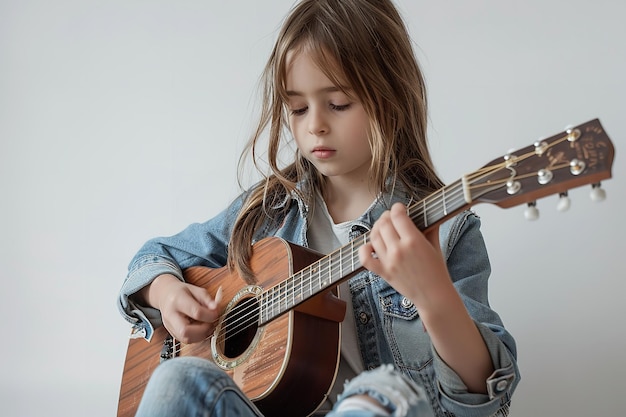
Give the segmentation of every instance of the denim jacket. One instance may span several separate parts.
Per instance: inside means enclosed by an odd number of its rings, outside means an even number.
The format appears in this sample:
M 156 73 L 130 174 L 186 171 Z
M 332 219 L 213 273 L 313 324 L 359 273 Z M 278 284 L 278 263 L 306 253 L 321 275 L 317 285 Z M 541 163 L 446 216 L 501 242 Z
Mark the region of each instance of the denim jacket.
M 366 270 L 352 277 L 349 282 L 362 360 L 367 370 L 389 362 L 425 388 L 437 417 L 507 415 L 510 398 L 520 378 L 516 360 L 516 347 L 514 339 L 504 327 L 499 315 L 490 308 L 488 300 L 488 280 L 490 273 L 490 265 L 480 228 L 480 219 L 470 211 L 464 211 L 440 225 L 440 244 L 453 282 L 481 334 L 490 353 L 495 371 L 487 381 L 488 394 L 470 393 L 459 377 L 438 355 L 433 347 L 415 306 L 378 276 Z M 182 270 L 192 266 L 222 267 L 226 264 L 228 243 L 234 221 L 247 195 L 243 194 L 221 213 L 205 223 L 191 225 L 177 235 L 152 239 L 143 246 L 130 263 L 128 275 L 121 290 L 118 305 L 123 317 L 132 323 L 134 336 L 150 338 L 155 326 L 162 325 L 159 310 L 137 305 L 130 296 L 150 283 L 160 274 L 169 273 L 183 280 Z M 307 216 L 309 207 L 295 194 L 283 202 L 290 207 L 281 222 L 269 222 L 255 234 L 255 242 L 267 236 L 276 236 L 303 246 L 307 246 Z M 407 205 L 411 199 L 401 191 L 396 191 L 393 196 L 381 198 L 362 216 L 355 222 L 352 231 L 353 238 L 369 230 L 377 218 L 397 200 Z

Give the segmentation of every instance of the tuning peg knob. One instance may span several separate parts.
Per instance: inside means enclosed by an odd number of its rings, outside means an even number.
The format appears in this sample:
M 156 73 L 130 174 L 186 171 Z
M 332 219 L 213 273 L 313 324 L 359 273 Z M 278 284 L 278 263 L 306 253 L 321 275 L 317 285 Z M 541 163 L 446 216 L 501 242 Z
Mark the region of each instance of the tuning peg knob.
M 507 188 L 507 190 L 506 188 L 508 194 L 513 195 L 520 191 L 521 189 L 521 183 L 518 181 L 509 180 L 506 184 Z
M 596 184 L 592 184 L 592 190 L 590 194 L 591 200 L 594 201 L 598 202 L 603 201 L 606 199 L 606 194 L 605 190 L 601 188 L 601 184 L 599 183 L 594 183 Z
M 561 192 L 563 193 L 559 193 L 559 200 L 557 204 L 557 211 L 562 212 L 568 211 L 571 205 L 571 201 L 569 197 L 567 192 Z
M 568 125 L 565 129 L 565 133 L 567 133 L 567 140 L 571 142 L 575 142 L 579 139 L 581 135 L 581 131 L 577 128 L 573 127 L 575 126 Z
M 535 220 L 539 218 L 539 211 L 536 206 L 536 202 L 532 202 L 528 203 L 528 205 L 524 212 L 524 215 L 527 220 Z

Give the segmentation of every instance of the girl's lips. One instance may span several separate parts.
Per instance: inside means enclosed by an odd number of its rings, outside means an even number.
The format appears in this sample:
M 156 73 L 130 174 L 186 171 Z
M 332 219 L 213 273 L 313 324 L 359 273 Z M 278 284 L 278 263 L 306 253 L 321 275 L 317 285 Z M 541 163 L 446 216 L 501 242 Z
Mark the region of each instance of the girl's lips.
M 320 159 L 324 159 L 332 157 L 335 153 L 336 151 L 332 149 L 328 148 L 314 148 L 312 152 L 312 154 L 316 157 Z

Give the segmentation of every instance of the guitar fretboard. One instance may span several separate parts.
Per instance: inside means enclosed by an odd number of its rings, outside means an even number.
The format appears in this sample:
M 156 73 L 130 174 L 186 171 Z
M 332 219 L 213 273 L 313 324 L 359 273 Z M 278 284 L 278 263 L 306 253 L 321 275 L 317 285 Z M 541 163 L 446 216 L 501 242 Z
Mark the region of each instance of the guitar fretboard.
M 291 276 L 279 284 L 269 288 L 260 295 L 260 324 L 266 323 L 284 313 L 304 301 L 348 277 L 362 268 L 358 254 L 359 248 L 369 241 L 369 231 L 314 263 Z M 466 179 L 455 182 L 433 193 L 426 198 L 409 206 L 407 212 L 419 229 L 423 230 L 445 218 L 450 214 L 467 205 L 468 194 Z

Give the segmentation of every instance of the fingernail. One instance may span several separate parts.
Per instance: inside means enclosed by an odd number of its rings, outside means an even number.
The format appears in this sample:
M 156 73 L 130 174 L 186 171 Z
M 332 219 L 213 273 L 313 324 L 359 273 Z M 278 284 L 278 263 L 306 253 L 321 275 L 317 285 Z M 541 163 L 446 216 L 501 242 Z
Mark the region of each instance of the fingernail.
M 218 305 L 222 298 L 222 287 L 220 286 L 217 291 L 213 299 L 210 303 L 210 308 L 216 309 Z

